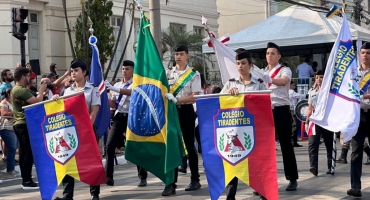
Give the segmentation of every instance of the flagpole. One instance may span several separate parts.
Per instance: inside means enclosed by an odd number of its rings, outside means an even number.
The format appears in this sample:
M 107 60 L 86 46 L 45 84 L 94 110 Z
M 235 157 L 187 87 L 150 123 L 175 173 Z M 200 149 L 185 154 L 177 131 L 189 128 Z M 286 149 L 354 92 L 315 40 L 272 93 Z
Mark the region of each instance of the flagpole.
M 202 98 L 215 97 L 224 96 L 228 96 L 231 94 L 227 93 L 216 93 L 218 94 L 214 94 L 198 95 L 194 95 L 194 98 Z M 257 91 L 251 91 L 239 92 L 239 94 L 268 94 L 272 93 L 272 90 L 259 90 Z
M 333 137 L 333 145 L 332 152 L 333 150 L 332 155 L 331 170 L 331 175 L 334 175 L 335 174 L 336 158 L 337 151 L 336 150 L 336 135 L 334 132 Z

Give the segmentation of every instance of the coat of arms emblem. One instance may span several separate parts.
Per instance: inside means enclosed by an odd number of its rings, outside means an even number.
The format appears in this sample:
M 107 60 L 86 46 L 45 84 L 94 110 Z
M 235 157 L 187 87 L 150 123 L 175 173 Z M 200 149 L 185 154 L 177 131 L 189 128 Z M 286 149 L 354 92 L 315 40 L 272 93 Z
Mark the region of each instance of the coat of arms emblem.
M 215 127 L 215 148 L 219 155 L 225 160 L 231 164 L 235 165 L 246 158 L 252 151 L 255 145 L 254 124 L 253 116 L 249 114 L 247 110 L 243 108 L 239 110 L 223 110 L 216 115 L 214 119 L 216 120 Z
M 74 126 L 73 126 L 46 133 L 45 136 L 46 144 L 46 148 L 50 156 L 56 161 L 62 164 L 65 164 L 75 153 L 78 147 L 79 143 L 78 137 Z

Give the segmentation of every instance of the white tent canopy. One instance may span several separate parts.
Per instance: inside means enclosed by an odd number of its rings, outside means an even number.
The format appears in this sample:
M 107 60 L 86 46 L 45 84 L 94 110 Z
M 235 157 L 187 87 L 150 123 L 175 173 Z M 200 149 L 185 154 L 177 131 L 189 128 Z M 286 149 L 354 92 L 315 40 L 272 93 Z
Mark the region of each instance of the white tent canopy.
M 335 16 L 330 19 L 325 19 L 325 13 L 320 13 L 304 7 L 294 5 L 257 24 L 249 27 L 234 34 L 230 35 L 230 40 L 227 45 L 231 48 L 235 50 L 239 48 L 244 48 L 252 52 L 255 57 L 263 57 L 266 46 L 268 42 L 273 42 L 277 44 L 281 47 L 282 55 L 286 56 L 303 55 L 325 53 L 329 53 L 341 28 L 342 18 Z M 370 31 L 351 22 L 349 22 L 352 38 L 354 40 L 370 41 Z M 207 45 L 203 45 L 203 53 L 213 53 L 213 49 L 208 47 Z

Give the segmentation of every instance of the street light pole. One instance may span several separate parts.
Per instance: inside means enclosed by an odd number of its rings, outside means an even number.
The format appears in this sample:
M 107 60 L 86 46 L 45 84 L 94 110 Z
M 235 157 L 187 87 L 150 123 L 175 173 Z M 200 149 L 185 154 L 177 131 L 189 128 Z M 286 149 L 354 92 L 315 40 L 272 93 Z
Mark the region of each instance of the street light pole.
M 162 44 L 161 40 L 162 34 L 161 29 L 161 25 L 160 6 L 160 0 L 149 0 L 150 21 L 151 25 L 151 31 L 152 35 L 157 47 L 159 53 L 162 58 Z

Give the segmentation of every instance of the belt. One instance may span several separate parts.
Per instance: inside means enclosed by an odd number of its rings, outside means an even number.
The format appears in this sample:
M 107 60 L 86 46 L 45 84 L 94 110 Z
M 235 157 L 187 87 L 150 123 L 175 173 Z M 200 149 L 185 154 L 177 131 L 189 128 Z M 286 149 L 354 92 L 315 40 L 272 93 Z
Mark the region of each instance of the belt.
M 115 115 L 120 117 L 124 117 L 128 116 L 128 113 L 123 113 L 119 112 Z
M 175 106 L 177 106 L 177 108 L 182 108 L 193 107 L 193 105 L 191 104 L 180 104 Z

